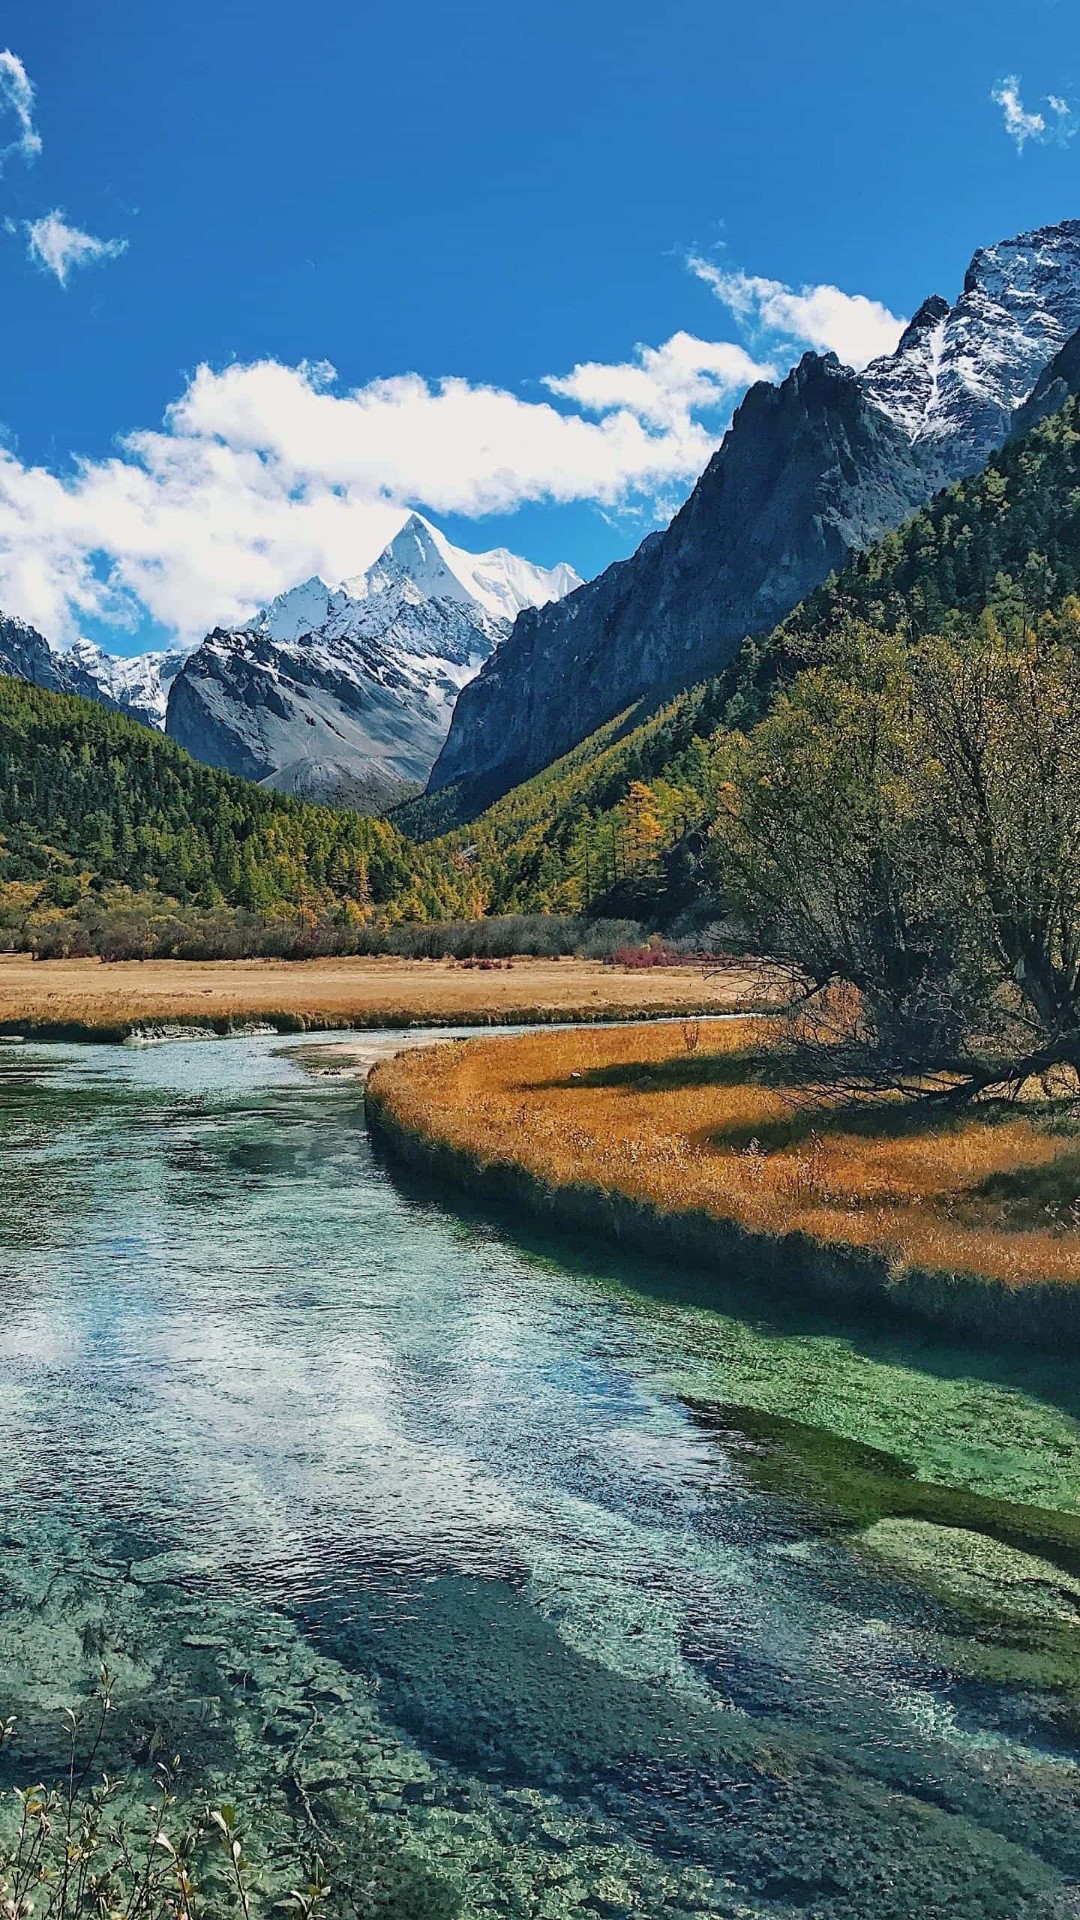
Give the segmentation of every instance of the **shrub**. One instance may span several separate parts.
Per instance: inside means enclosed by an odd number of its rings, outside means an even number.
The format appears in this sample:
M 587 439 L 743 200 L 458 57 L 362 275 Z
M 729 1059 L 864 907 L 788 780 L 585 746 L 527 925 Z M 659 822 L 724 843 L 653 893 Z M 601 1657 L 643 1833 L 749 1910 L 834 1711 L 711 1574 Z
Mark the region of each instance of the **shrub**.
M 198 1920 L 213 1913 L 237 1913 L 250 1920 L 267 1905 L 255 1899 L 241 1822 L 234 1806 L 203 1807 L 186 1821 L 179 1812 L 175 1784 L 178 1760 L 155 1766 L 153 1789 L 134 1810 L 120 1808 L 128 1782 L 95 1771 L 113 1701 L 111 1679 L 104 1665 L 87 1716 L 69 1710 L 65 1715 L 69 1759 L 60 1782 L 13 1790 L 14 1820 L 0 1846 L 0 1907 L 6 1920 L 100 1920 Z M 301 1919 L 313 1915 L 329 1893 L 319 1861 L 308 1870 L 307 1884 L 273 1905 L 289 1908 Z M 15 1721 L 0 1722 L 0 1744 L 12 1740 Z M 80 1733 L 86 1736 L 86 1749 L 80 1752 Z
M 47 903 L 39 891 L 21 889 L 20 897 L 0 909 L 0 951 L 28 951 L 41 959 L 96 957 L 108 961 L 145 959 L 228 960 L 264 957 L 300 961 L 321 957 L 387 955 L 410 959 L 451 959 L 493 963 L 518 956 L 608 958 L 620 943 L 641 939 L 641 928 L 628 921 L 589 921 L 577 916 L 522 915 L 465 921 L 408 922 L 395 925 L 367 925 L 338 920 L 319 920 L 281 913 L 269 918 L 236 908 L 182 906 L 153 892 L 86 893 L 67 912 Z

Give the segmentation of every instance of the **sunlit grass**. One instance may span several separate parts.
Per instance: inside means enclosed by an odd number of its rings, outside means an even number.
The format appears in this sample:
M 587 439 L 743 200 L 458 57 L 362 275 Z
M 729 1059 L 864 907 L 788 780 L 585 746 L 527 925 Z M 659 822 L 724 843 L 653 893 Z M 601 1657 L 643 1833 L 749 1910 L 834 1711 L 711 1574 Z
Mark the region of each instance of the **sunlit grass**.
M 455 961 L 352 956 L 308 961 L 127 961 L 110 964 L 81 959 L 36 962 L 23 955 L 0 956 L 0 1021 L 11 1027 L 69 1029 L 78 1037 L 111 1036 L 151 1023 L 229 1024 L 264 1021 L 287 1030 L 438 1023 L 478 1024 L 642 1016 L 695 1008 L 738 1008 L 761 1003 L 760 987 L 752 967 L 730 969 L 714 980 L 693 965 L 630 972 L 579 958 L 518 958 L 491 971 Z
M 551 1185 L 585 1182 L 674 1214 L 697 1209 L 770 1236 L 799 1231 L 816 1240 L 881 1252 L 895 1270 L 918 1269 L 982 1276 L 1011 1287 L 1037 1281 L 1080 1282 L 1080 1133 L 1050 1123 L 1041 1111 L 980 1109 L 947 1116 L 903 1102 L 809 1107 L 785 1081 L 783 1061 L 764 1021 L 743 1020 L 541 1034 L 467 1043 L 397 1058 L 379 1068 L 373 1085 L 400 1124 L 465 1151 L 483 1162 L 512 1161 Z

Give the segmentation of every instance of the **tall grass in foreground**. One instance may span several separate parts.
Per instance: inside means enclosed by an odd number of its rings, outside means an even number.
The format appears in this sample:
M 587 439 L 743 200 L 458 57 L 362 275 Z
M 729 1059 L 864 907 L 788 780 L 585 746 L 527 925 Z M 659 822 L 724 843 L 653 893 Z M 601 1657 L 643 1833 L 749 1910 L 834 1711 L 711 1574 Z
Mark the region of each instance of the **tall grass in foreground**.
M 695 1210 L 770 1236 L 798 1231 L 817 1241 L 879 1252 L 897 1272 L 910 1268 L 980 1276 L 1011 1288 L 1034 1282 L 1080 1283 L 1080 1131 L 1035 1109 L 977 1107 L 961 1115 L 915 1109 L 901 1100 L 805 1105 L 766 1022 L 745 1019 L 720 1026 L 695 1022 L 540 1034 L 466 1043 L 401 1056 L 377 1069 L 371 1086 L 399 1126 L 462 1151 L 483 1164 L 512 1163 L 549 1185 L 592 1185 L 674 1215 Z

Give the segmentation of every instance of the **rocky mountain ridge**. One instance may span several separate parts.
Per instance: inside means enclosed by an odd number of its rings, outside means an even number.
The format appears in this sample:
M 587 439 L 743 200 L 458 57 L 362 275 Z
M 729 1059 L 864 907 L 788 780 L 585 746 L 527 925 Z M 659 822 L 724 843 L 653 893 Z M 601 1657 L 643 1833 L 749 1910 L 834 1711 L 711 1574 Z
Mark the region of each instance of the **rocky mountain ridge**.
M 1080 221 L 1069 220 L 978 250 L 968 269 L 960 296 L 952 306 L 937 293 L 922 304 L 893 354 L 871 363 L 860 376 L 867 395 L 900 426 L 943 484 L 977 471 L 1009 434 L 1014 414 L 1030 394 L 1043 370 L 1080 326 Z
M 0 674 L 7 675 L 56 692 L 73 693 L 77 690 L 60 657 L 51 649 L 43 636 L 34 628 L 15 617 L 0 615 Z
M 770 628 L 855 551 L 895 527 L 946 483 L 978 470 L 1009 433 L 1014 413 L 1080 324 L 1080 221 L 1066 221 L 978 251 L 954 304 L 935 294 L 917 310 L 895 352 L 856 374 L 828 355 L 809 354 L 781 383 L 753 386 L 689 499 L 666 530 L 650 535 L 635 553 L 551 608 L 520 615 L 509 637 L 461 695 L 428 792 L 454 787 L 457 816 L 466 818 L 630 707 L 643 714 L 671 693 L 720 671 L 746 636 Z
M 129 657 L 109 654 L 89 640 L 80 639 L 58 657 L 60 668 L 70 683 L 70 690 L 99 701 L 158 729 L 164 729 L 168 694 L 172 681 L 187 657 L 187 649 L 152 651 Z
M 335 587 L 316 577 L 283 594 L 244 628 L 215 630 L 185 661 L 170 686 L 165 730 L 198 759 L 302 796 L 379 809 L 424 784 L 445 737 L 456 697 L 507 633 L 521 608 L 548 601 L 581 583 L 569 567 L 544 570 L 502 550 L 474 556 L 454 547 L 420 515 L 412 514 L 369 570 Z
M 377 809 L 422 786 L 441 747 L 458 692 L 507 633 L 520 610 L 552 599 L 582 584 L 566 564 L 545 570 L 501 548 L 476 555 L 455 547 L 419 514 L 409 515 L 374 565 L 336 587 L 315 577 L 280 595 L 251 621 L 235 629 L 217 628 L 197 647 L 116 657 L 85 638 L 59 653 L 29 624 L 0 617 L 0 671 L 53 691 L 78 694 L 167 732 L 199 759 L 293 794 Z
M 16 618 L 0 615 L 0 672 L 49 690 L 90 698 L 112 710 L 124 712 L 149 725 L 164 729 L 168 686 L 185 659 L 184 650 L 152 652 L 132 657 L 110 655 L 88 640 L 80 639 L 63 652 L 55 651 L 37 630 Z
M 554 607 L 522 614 L 498 654 L 462 692 L 429 791 L 464 781 L 473 806 L 481 805 L 557 758 L 607 719 L 647 698 L 656 700 L 710 674 L 747 633 L 773 626 L 856 547 L 868 545 L 926 499 L 925 470 L 898 426 L 868 401 L 857 377 L 833 356 L 807 355 L 779 386 L 760 382 L 749 390 L 723 443 L 671 526 Z

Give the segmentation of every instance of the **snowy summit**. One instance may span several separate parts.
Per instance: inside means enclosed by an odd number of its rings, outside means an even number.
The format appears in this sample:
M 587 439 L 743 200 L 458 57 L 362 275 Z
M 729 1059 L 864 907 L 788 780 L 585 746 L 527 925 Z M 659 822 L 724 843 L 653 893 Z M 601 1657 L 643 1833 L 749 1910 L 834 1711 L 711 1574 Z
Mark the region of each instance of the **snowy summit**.
M 368 806 L 383 806 L 424 782 L 445 737 L 456 697 L 503 638 L 521 609 L 548 604 L 582 583 L 566 564 L 546 571 L 502 549 L 475 555 L 455 547 L 420 514 L 411 513 L 371 568 L 335 586 L 315 576 L 280 596 L 240 629 L 215 629 L 186 660 L 169 688 L 167 731 L 198 758 L 287 791 Z

